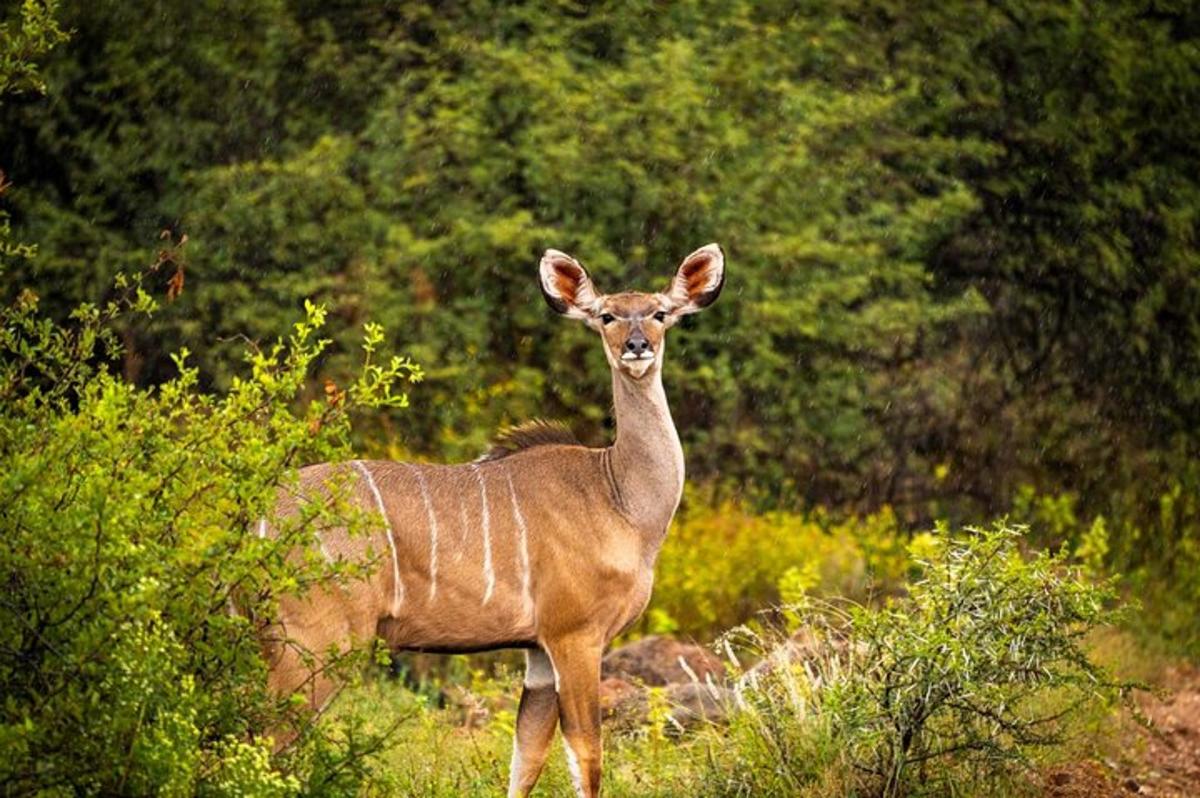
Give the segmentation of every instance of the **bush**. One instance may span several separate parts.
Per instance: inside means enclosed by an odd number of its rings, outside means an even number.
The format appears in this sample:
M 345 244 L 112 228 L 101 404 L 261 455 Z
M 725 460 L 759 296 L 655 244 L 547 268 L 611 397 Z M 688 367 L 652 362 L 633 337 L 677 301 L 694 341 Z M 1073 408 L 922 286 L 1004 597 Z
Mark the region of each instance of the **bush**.
M 917 784 L 941 787 L 939 760 L 950 759 L 980 778 L 993 778 L 1013 764 L 1026 762 L 1029 749 L 1061 743 L 1061 722 L 1070 709 L 1094 698 L 1115 699 L 1117 686 L 1084 652 L 1081 641 L 1089 632 L 1117 617 L 1108 606 L 1116 596 L 1110 583 L 1092 584 L 1066 566 L 1066 554 L 1040 553 L 1026 561 L 1016 549 L 1023 529 L 998 525 L 989 531 L 969 530 L 969 537 L 957 542 L 942 536 L 930 539 L 931 550 L 920 558 L 925 574 L 911 586 L 907 600 L 879 610 L 856 608 L 851 614 L 851 633 L 860 650 L 862 673 L 843 686 L 838 697 L 847 706 L 847 723 L 857 739 L 851 750 L 855 766 L 872 777 L 880 794 L 890 796 L 912 792 Z M 1067 702 L 1047 701 L 1048 696 L 1061 692 Z
M 894 592 L 900 589 L 911 565 L 905 547 L 908 538 L 888 508 L 870 516 L 836 519 L 818 510 L 805 514 L 786 512 L 755 514 L 737 503 L 707 504 L 698 493 L 689 493 L 686 509 L 678 516 L 660 554 L 652 600 L 638 629 L 651 633 L 674 633 L 708 639 L 750 619 L 764 607 L 793 600 L 806 593 L 865 600 L 869 591 Z
M 137 285 L 119 281 L 121 300 L 77 309 L 69 326 L 42 318 L 30 292 L 0 313 L 0 696 L 0 780 L 7 794 L 149 794 L 262 795 L 351 793 L 373 743 L 353 734 L 353 722 L 315 727 L 297 704 L 268 694 L 257 632 L 272 619 L 280 595 L 303 592 L 319 581 L 354 579 L 364 568 L 329 564 L 313 552 L 313 527 L 336 522 L 361 531 L 369 519 L 343 502 L 312 503 L 272 541 L 249 532 L 302 463 L 348 457 L 349 414 L 356 408 L 404 404 L 394 385 L 419 374 L 409 362 L 374 363 L 382 332 L 368 325 L 359 379 L 345 390 L 329 383 L 322 400 L 294 404 L 326 342 L 317 337 L 325 312 L 313 306 L 286 340 L 247 355 L 248 369 L 222 397 L 203 393 L 185 351 L 176 356 L 177 376 L 153 390 L 137 390 L 109 371 L 121 349 L 113 326 L 122 318 L 153 310 L 153 302 Z M 276 755 L 268 731 L 287 725 L 300 727 L 300 741 Z
M 1027 561 L 1017 550 L 1023 529 L 999 524 L 989 530 L 969 530 L 964 537 L 926 536 L 914 554 L 923 572 L 904 597 L 879 608 L 856 606 L 844 612 L 811 601 L 801 614 L 809 639 L 824 637 L 825 646 L 812 648 L 796 664 L 767 671 L 742 692 L 743 710 L 735 719 L 732 735 L 713 758 L 712 795 L 788 795 L 818 779 L 831 779 L 828 766 L 840 758 L 845 782 L 855 792 L 883 796 L 956 793 L 978 788 L 989 795 L 1030 761 L 1035 750 L 1061 743 L 1076 713 L 1086 706 L 1115 701 L 1125 688 L 1089 659 L 1081 643 L 1088 633 L 1118 617 L 1109 606 L 1115 596 L 1111 583 L 1095 584 L 1067 566 L 1064 555 L 1039 554 Z
M 1200 591 L 1200 467 L 1190 459 L 1178 455 L 1171 464 L 1168 477 L 1147 481 L 1110 497 L 1104 514 L 1089 515 L 1076 493 L 1040 493 L 1029 485 L 1019 490 L 1012 514 L 1040 531 L 1036 545 L 1068 550 L 1093 573 L 1122 573 L 1121 590 L 1139 598 L 1153 624 L 1139 623 L 1134 629 L 1145 642 L 1165 645 L 1168 650 L 1190 657 L 1200 656 Z

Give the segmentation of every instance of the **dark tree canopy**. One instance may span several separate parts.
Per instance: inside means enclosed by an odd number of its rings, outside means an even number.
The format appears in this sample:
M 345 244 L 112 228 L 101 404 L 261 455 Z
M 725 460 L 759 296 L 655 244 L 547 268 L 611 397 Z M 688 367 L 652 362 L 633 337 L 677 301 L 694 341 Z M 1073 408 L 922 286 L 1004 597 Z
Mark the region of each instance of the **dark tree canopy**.
M 336 340 L 327 367 L 341 368 L 362 319 L 381 319 L 428 374 L 401 432 L 382 417 L 374 443 L 395 452 L 459 459 L 480 453 L 497 428 L 538 415 L 566 419 L 586 442 L 604 441 L 610 414 L 606 364 L 586 332 L 555 323 L 538 298 L 534 264 L 547 246 L 573 252 L 606 290 L 661 288 L 684 253 L 715 239 L 729 252 L 729 285 L 712 312 L 672 336 L 667 379 L 693 478 L 743 490 L 768 504 L 896 505 L 911 520 L 940 509 L 1000 510 L 1025 481 L 1102 498 L 1134 474 L 1153 480 L 1195 453 L 1200 411 L 1200 280 L 1196 242 L 1200 14 L 1191 3 L 958 2 L 916 5 L 889 0 L 771 3 L 318 3 L 273 1 L 248 5 L 65 2 L 58 14 L 73 38 L 43 61 L 47 96 L 7 96 L 0 108 L 0 166 L 15 186 L 5 197 L 19 239 L 39 242 L 37 257 L 5 256 L 6 291 L 29 286 L 60 310 L 103 293 L 114 275 L 160 260 L 164 286 L 183 263 L 184 291 L 152 324 L 127 330 L 126 376 L 149 385 L 173 375 L 170 352 L 188 345 L 209 385 L 228 384 L 231 350 L 275 334 L 307 297 L 330 305 Z

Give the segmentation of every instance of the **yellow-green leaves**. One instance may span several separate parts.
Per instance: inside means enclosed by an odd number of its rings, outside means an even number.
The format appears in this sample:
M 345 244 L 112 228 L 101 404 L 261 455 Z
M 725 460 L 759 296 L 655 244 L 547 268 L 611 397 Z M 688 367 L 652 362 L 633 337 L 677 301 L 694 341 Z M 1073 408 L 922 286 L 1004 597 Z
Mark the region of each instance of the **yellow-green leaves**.
M 22 791 L 67 781 L 91 793 L 292 795 L 309 779 L 324 781 L 327 769 L 342 773 L 328 792 L 353 793 L 366 774 L 359 761 L 378 736 L 343 736 L 339 723 L 311 730 L 302 709 L 268 694 L 258 632 L 274 618 L 279 597 L 362 577 L 374 562 L 329 562 L 321 556 L 315 530 L 337 524 L 358 535 L 374 522 L 349 501 L 345 481 L 328 484 L 329 502 L 305 502 L 294 516 L 272 520 L 272 535 L 257 535 L 258 520 L 272 515 L 278 490 L 294 489 L 299 465 L 349 458 L 349 413 L 403 402 L 405 383 L 420 372 L 404 358 L 375 367 L 370 356 L 386 357 L 381 327 L 367 326 L 364 371 L 351 390 L 313 397 L 304 393 L 329 342 L 322 335 L 327 311 L 311 302 L 289 335 L 263 348 L 250 346 L 246 363 L 226 392 L 208 393 L 186 347 L 171 356 L 176 374 L 152 389 L 141 389 L 116 376 L 110 360 L 121 352 L 115 332 L 153 308 L 137 281 L 122 280 L 115 301 L 79 307 L 66 325 L 44 318 L 29 295 L 0 313 L 0 581 L 6 588 L 0 612 L 0 781 Z M 291 722 L 305 733 L 285 757 L 274 755 L 266 731 Z M 334 659 L 333 674 L 348 676 L 375 652 L 363 651 Z

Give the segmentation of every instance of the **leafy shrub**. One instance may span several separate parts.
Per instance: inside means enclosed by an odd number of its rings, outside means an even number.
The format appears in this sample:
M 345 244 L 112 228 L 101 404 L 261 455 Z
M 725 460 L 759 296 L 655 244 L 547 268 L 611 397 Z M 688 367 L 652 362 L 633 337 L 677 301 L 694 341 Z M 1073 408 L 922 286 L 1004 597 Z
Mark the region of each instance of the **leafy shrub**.
M 911 564 L 905 549 L 907 537 L 888 508 L 869 516 L 838 520 L 818 510 L 807 514 L 780 512 L 756 514 L 731 501 L 712 507 L 693 492 L 667 537 L 658 562 L 653 597 L 639 629 L 648 632 L 673 632 L 707 639 L 748 620 L 767 606 L 791 600 L 805 593 L 865 599 L 869 590 L 893 592 L 900 588 Z
M 1116 596 L 1111 583 L 1092 584 L 1067 566 L 1067 555 L 1042 553 L 1023 560 L 1016 546 L 1024 530 L 999 524 L 990 530 L 972 530 L 960 542 L 940 535 L 922 563 L 924 575 L 911 585 L 907 599 L 882 609 L 854 608 L 849 621 L 862 671 L 837 691 L 848 712 L 843 722 L 852 733 L 854 765 L 874 777 L 881 795 L 898 795 L 913 791 L 917 784 L 939 787 L 939 760 L 949 759 L 982 778 L 991 778 L 1013 764 L 1026 761 L 1029 749 L 1060 743 L 1061 719 L 1072 706 L 1097 698 L 1114 700 L 1119 686 L 1085 654 L 1081 641 L 1091 630 L 1118 617 L 1109 607 Z M 1053 693 L 1062 693 L 1066 703 L 1045 701 Z
M 1105 513 L 1088 514 L 1077 493 L 1041 493 L 1029 485 L 1019 489 L 1012 516 L 1039 530 L 1036 545 L 1072 551 L 1076 559 L 1094 573 L 1122 573 L 1121 589 L 1138 596 L 1153 624 L 1138 624 L 1137 631 L 1172 650 L 1193 657 L 1200 655 L 1200 561 L 1200 465 L 1186 458 L 1179 458 L 1166 479 L 1151 481 L 1110 497 Z
M 922 572 L 905 597 L 881 607 L 853 606 L 846 611 L 811 601 L 803 614 L 808 640 L 824 639 L 791 665 L 765 670 L 743 692 L 730 734 L 712 750 L 711 795 L 791 795 L 822 780 L 841 778 L 843 790 L 882 796 L 959 792 L 975 787 L 989 794 L 1031 759 L 1033 751 L 1060 743 L 1076 712 L 1085 706 L 1117 700 L 1123 687 L 1089 659 L 1081 643 L 1088 633 L 1118 617 L 1108 606 L 1115 596 L 1111 583 L 1095 584 L 1067 565 L 1065 555 L 1039 554 L 1027 560 L 1017 550 L 1023 529 L 1001 524 L 956 538 L 944 533 L 923 539 L 918 559 Z
M 250 531 L 303 462 L 348 457 L 349 414 L 356 408 L 404 404 L 394 385 L 419 374 L 408 361 L 375 362 L 382 332 L 368 325 L 359 379 L 345 390 L 330 384 L 322 399 L 297 406 L 295 400 L 327 342 L 317 337 L 325 312 L 313 306 L 285 341 L 247 355 L 247 370 L 222 397 L 203 393 L 185 352 L 176 356 L 177 376 L 153 390 L 134 389 L 106 367 L 121 351 L 113 323 L 127 314 L 153 311 L 153 302 L 137 285 L 120 281 L 121 300 L 77 309 L 69 326 L 40 317 L 35 296 L 27 292 L 0 313 L 0 696 L 0 779 L 7 793 L 270 795 L 352 793 L 344 774 L 366 775 L 361 756 L 373 746 L 350 733 L 353 723 L 313 727 L 296 703 L 268 694 L 257 632 L 272 619 L 279 595 L 304 591 L 318 581 L 354 579 L 365 567 L 329 564 L 313 553 L 314 527 L 337 522 L 362 531 L 370 519 L 336 497 L 329 504 L 310 503 L 297 519 L 281 525 L 277 539 L 261 539 Z M 282 754 L 273 754 L 269 730 L 298 726 L 301 740 Z
M 0 18 L 0 97 L 7 94 L 42 93 L 46 90 L 39 71 L 38 59 L 67 39 L 67 34 L 61 30 L 55 17 L 58 4 L 57 0 L 22 0 L 19 13 L 8 19 Z

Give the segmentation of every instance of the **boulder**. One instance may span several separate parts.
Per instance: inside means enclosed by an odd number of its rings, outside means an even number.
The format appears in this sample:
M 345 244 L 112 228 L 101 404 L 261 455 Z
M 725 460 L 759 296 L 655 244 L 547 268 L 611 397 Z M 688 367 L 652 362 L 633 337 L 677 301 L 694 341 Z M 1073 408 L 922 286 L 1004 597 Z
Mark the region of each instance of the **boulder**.
M 846 666 L 853 658 L 863 656 L 861 644 L 857 646 L 844 636 L 818 633 L 808 629 L 802 629 L 763 655 L 761 660 L 743 672 L 737 680 L 738 688 L 756 684 L 762 679 L 769 677 L 781 669 L 785 669 L 800 663 L 811 677 L 820 680 L 832 665 Z
M 671 685 L 667 689 L 667 698 L 671 708 L 670 717 L 679 728 L 690 728 L 703 722 L 714 723 L 723 723 L 726 719 L 734 698 L 733 692 L 717 684 L 688 683 Z
M 725 674 L 722 661 L 714 654 L 704 647 L 661 636 L 650 636 L 613 650 L 603 658 L 602 678 L 619 678 L 627 682 L 655 686 L 689 683 L 694 681 L 722 683 Z
M 618 677 L 608 677 L 601 680 L 600 693 L 600 703 L 602 718 L 609 726 L 623 732 L 633 732 L 645 724 L 649 714 L 649 708 L 647 690 Z
M 726 720 L 730 706 L 735 699 L 732 691 L 712 683 L 706 684 L 690 682 L 659 687 L 667 705 L 669 721 L 667 731 L 681 732 L 690 729 L 701 723 L 721 723 Z M 640 687 L 618 678 L 610 677 L 601 683 L 601 707 L 605 722 L 619 731 L 635 731 L 645 726 L 650 717 L 650 688 Z
M 640 699 L 644 702 L 644 690 L 629 682 L 618 677 L 610 677 L 602 679 L 600 686 L 600 706 L 603 717 L 608 718 L 614 717 L 621 711 Z

